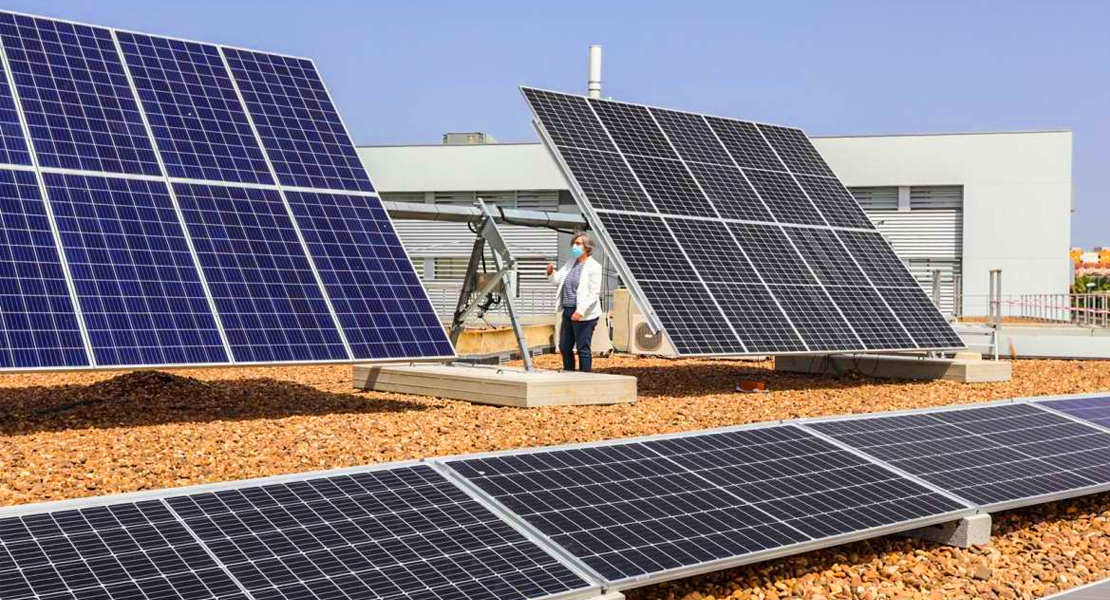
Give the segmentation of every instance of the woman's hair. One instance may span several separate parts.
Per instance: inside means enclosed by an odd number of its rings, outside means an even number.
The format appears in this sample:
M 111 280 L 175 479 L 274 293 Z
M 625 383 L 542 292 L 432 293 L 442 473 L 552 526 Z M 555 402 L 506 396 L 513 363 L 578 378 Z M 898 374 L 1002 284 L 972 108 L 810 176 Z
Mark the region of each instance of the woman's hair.
M 583 248 L 587 255 L 592 255 L 594 248 L 594 243 L 591 237 L 585 233 L 576 233 L 571 239 L 570 245 L 573 246 L 575 241 L 581 239 Z

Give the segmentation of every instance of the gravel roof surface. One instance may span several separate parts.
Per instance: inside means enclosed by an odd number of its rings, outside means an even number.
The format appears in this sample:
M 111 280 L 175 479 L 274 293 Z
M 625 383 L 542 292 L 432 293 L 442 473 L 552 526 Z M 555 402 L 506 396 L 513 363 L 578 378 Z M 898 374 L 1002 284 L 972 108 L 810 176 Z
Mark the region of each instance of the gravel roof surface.
M 994 384 L 878 381 L 855 376 L 817 376 L 775 373 L 770 362 L 612 358 L 595 360 L 597 370 L 638 376 L 640 401 L 633 405 L 515 409 L 473 405 L 461 402 L 352 390 L 350 366 L 297 367 L 11 375 L 0 376 L 0 505 L 25 503 L 187 485 L 414 458 L 645 435 L 777 419 L 925 407 L 1014 397 L 1110 390 L 1110 361 L 1015 361 L 1013 381 Z M 659 598 L 696 600 L 767 598 L 848 599 L 1033 598 L 1110 576 L 1110 493 L 995 515 L 994 537 L 988 546 L 964 551 L 894 536 L 630 591 L 629 599 Z M 769 394 L 743 394 L 732 392 L 739 379 L 766 380 Z M 540 367 L 555 368 L 559 358 L 549 355 L 538 359 Z

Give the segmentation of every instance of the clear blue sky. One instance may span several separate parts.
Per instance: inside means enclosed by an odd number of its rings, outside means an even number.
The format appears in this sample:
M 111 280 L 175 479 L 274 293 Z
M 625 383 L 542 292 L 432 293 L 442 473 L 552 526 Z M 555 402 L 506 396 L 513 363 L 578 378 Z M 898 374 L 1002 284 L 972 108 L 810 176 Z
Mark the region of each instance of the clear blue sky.
M 537 2 L 274 1 L 196 0 L 175 2 L 106 0 L 89 1 L 9 0 L 4 8 L 116 27 L 312 57 L 317 61 L 357 144 L 436 143 L 445 131 L 487 131 L 502 141 L 535 140 L 517 85 L 525 84 L 580 93 L 585 88 L 586 45 L 597 42 L 605 47 L 605 93 L 616 98 L 804 127 L 810 135 L 1058 129 L 1075 131 L 1073 245 L 1110 245 L 1110 1 L 748 2 L 586 2 L 565 0 Z

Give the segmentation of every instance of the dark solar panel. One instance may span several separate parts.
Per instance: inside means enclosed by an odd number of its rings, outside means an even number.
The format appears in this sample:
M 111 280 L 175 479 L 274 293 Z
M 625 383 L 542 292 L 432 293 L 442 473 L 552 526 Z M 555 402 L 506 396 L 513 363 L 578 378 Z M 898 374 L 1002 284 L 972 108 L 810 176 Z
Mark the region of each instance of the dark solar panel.
M 452 356 L 453 349 L 424 289 L 411 264 L 379 200 L 375 197 L 289 191 L 286 196 L 356 359 Z
M 0 63 L 0 163 L 15 165 L 32 165 L 31 158 L 28 149 L 28 143 L 23 130 L 17 108 L 8 82 L 5 67 Z M 8 25 L 0 23 L 0 32 Z
M 111 33 L 108 29 L 0 12 L 0 32 L 40 166 L 115 173 L 162 175 Z
M 337 328 L 281 197 L 276 190 L 181 183 L 173 185 L 235 359 L 239 362 L 318 361 L 349 359 Z
M 75 310 L 36 176 L 34 172 L 0 169 L 0 299 L 3 317 L 0 321 L 0 368 L 85 367 L 89 362 Z
M 823 441 L 793 426 L 784 426 L 573 449 L 526 452 L 448 462 L 460 474 L 611 582 L 658 575 L 686 567 L 738 559 L 802 543 L 896 525 L 906 526 L 914 521 L 965 509 L 961 504 Z
M 229 48 L 224 47 L 223 52 L 280 183 L 291 186 L 371 192 L 373 188 L 351 140 L 311 60 Z
M 97 365 L 118 366 L 162 364 L 227 363 L 228 357 L 198 272 L 165 184 L 143 180 L 54 174 L 46 173 L 44 177 Z
M 811 423 L 807 426 L 981 506 L 1011 506 L 1038 501 L 1042 496 L 1071 494 L 1098 486 L 1110 486 L 1110 434 L 1027 404 L 1015 404 L 882 417 L 875 417 Z
M 1097 397 L 1095 398 L 1080 398 L 1052 401 L 1044 401 L 1038 404 L 1067 414 L 1073 417 L 1105 427 L 1110 427 L 1110 397 Z
M 270 184 L 274 182 L 257 139 L 254 135 L 218 48 L 213 45 L 176 40 L 120 31 L 118 37 L 127 67 L 136 86 L 168 174 L 174 177 L 247 183 Z
M 672 327 L 682 329 L 679 354 L 713 354 L 733 345 L 717 315 L 722 312 L 751 353 L 792 350 L 821 352 L 963 347 L 962 342 L 935 307 L 916 303 L 919 288 L 907 269 L 875 229 L 860 206 L 835 177 L 801 130 L 523 88 L 545 142 L 560 160 L 578 203 L 617 249 L 617 268 L 646 312 L 649 322 L 674 338 Z M 690 282 L 713 282 L 713 294 Z M 904 325 L 897 305 L 912 311 Z M 668 226 L 646 215 L 662 214 Z M 713 328 L 699 338 L 698 327 Z M 824 287 L 841 287 L 834 295 Z

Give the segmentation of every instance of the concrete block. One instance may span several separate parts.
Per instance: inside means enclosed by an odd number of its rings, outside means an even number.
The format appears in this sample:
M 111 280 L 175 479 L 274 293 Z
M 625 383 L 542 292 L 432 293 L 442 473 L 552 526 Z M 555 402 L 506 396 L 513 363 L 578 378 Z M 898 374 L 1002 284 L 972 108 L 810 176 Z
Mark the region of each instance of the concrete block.
M 924 380 L 943 379 L 966 383 L 1009 381 L 1012 376 L 1012 364 L 1007 361 L 931 358 L 920 356 L 855 354 L 840 355 L 788 355 L 775 357 L 775 369 L 779 371 L 818 374 L 839 374 L 852 372 L 871 377 L 882 378 Z
M 991 536 L 991 517 L 986 512 L 954 521 L 910 531 L 901 534 L 908 537 L 913 537 L 941 544 L 963 548 L 988 544 Z
M 592 600 L 625 600 L 625 596 L 622 592 L 611 591 L 610 592 L 598 595 L 592 598 Z
M 450 365 L 435 364 L 398 366 L 388 365 L 355 365 L 353 371 L 353 386 L 358 389 L 392 392 L 463 400 L 476 403 L 504 406 L 526 407 L 628 403 L 635 402 L 637 397 L 635 377 L 609 374 L 537 370 L 530 372 L 517 368 L 456 364 Z

